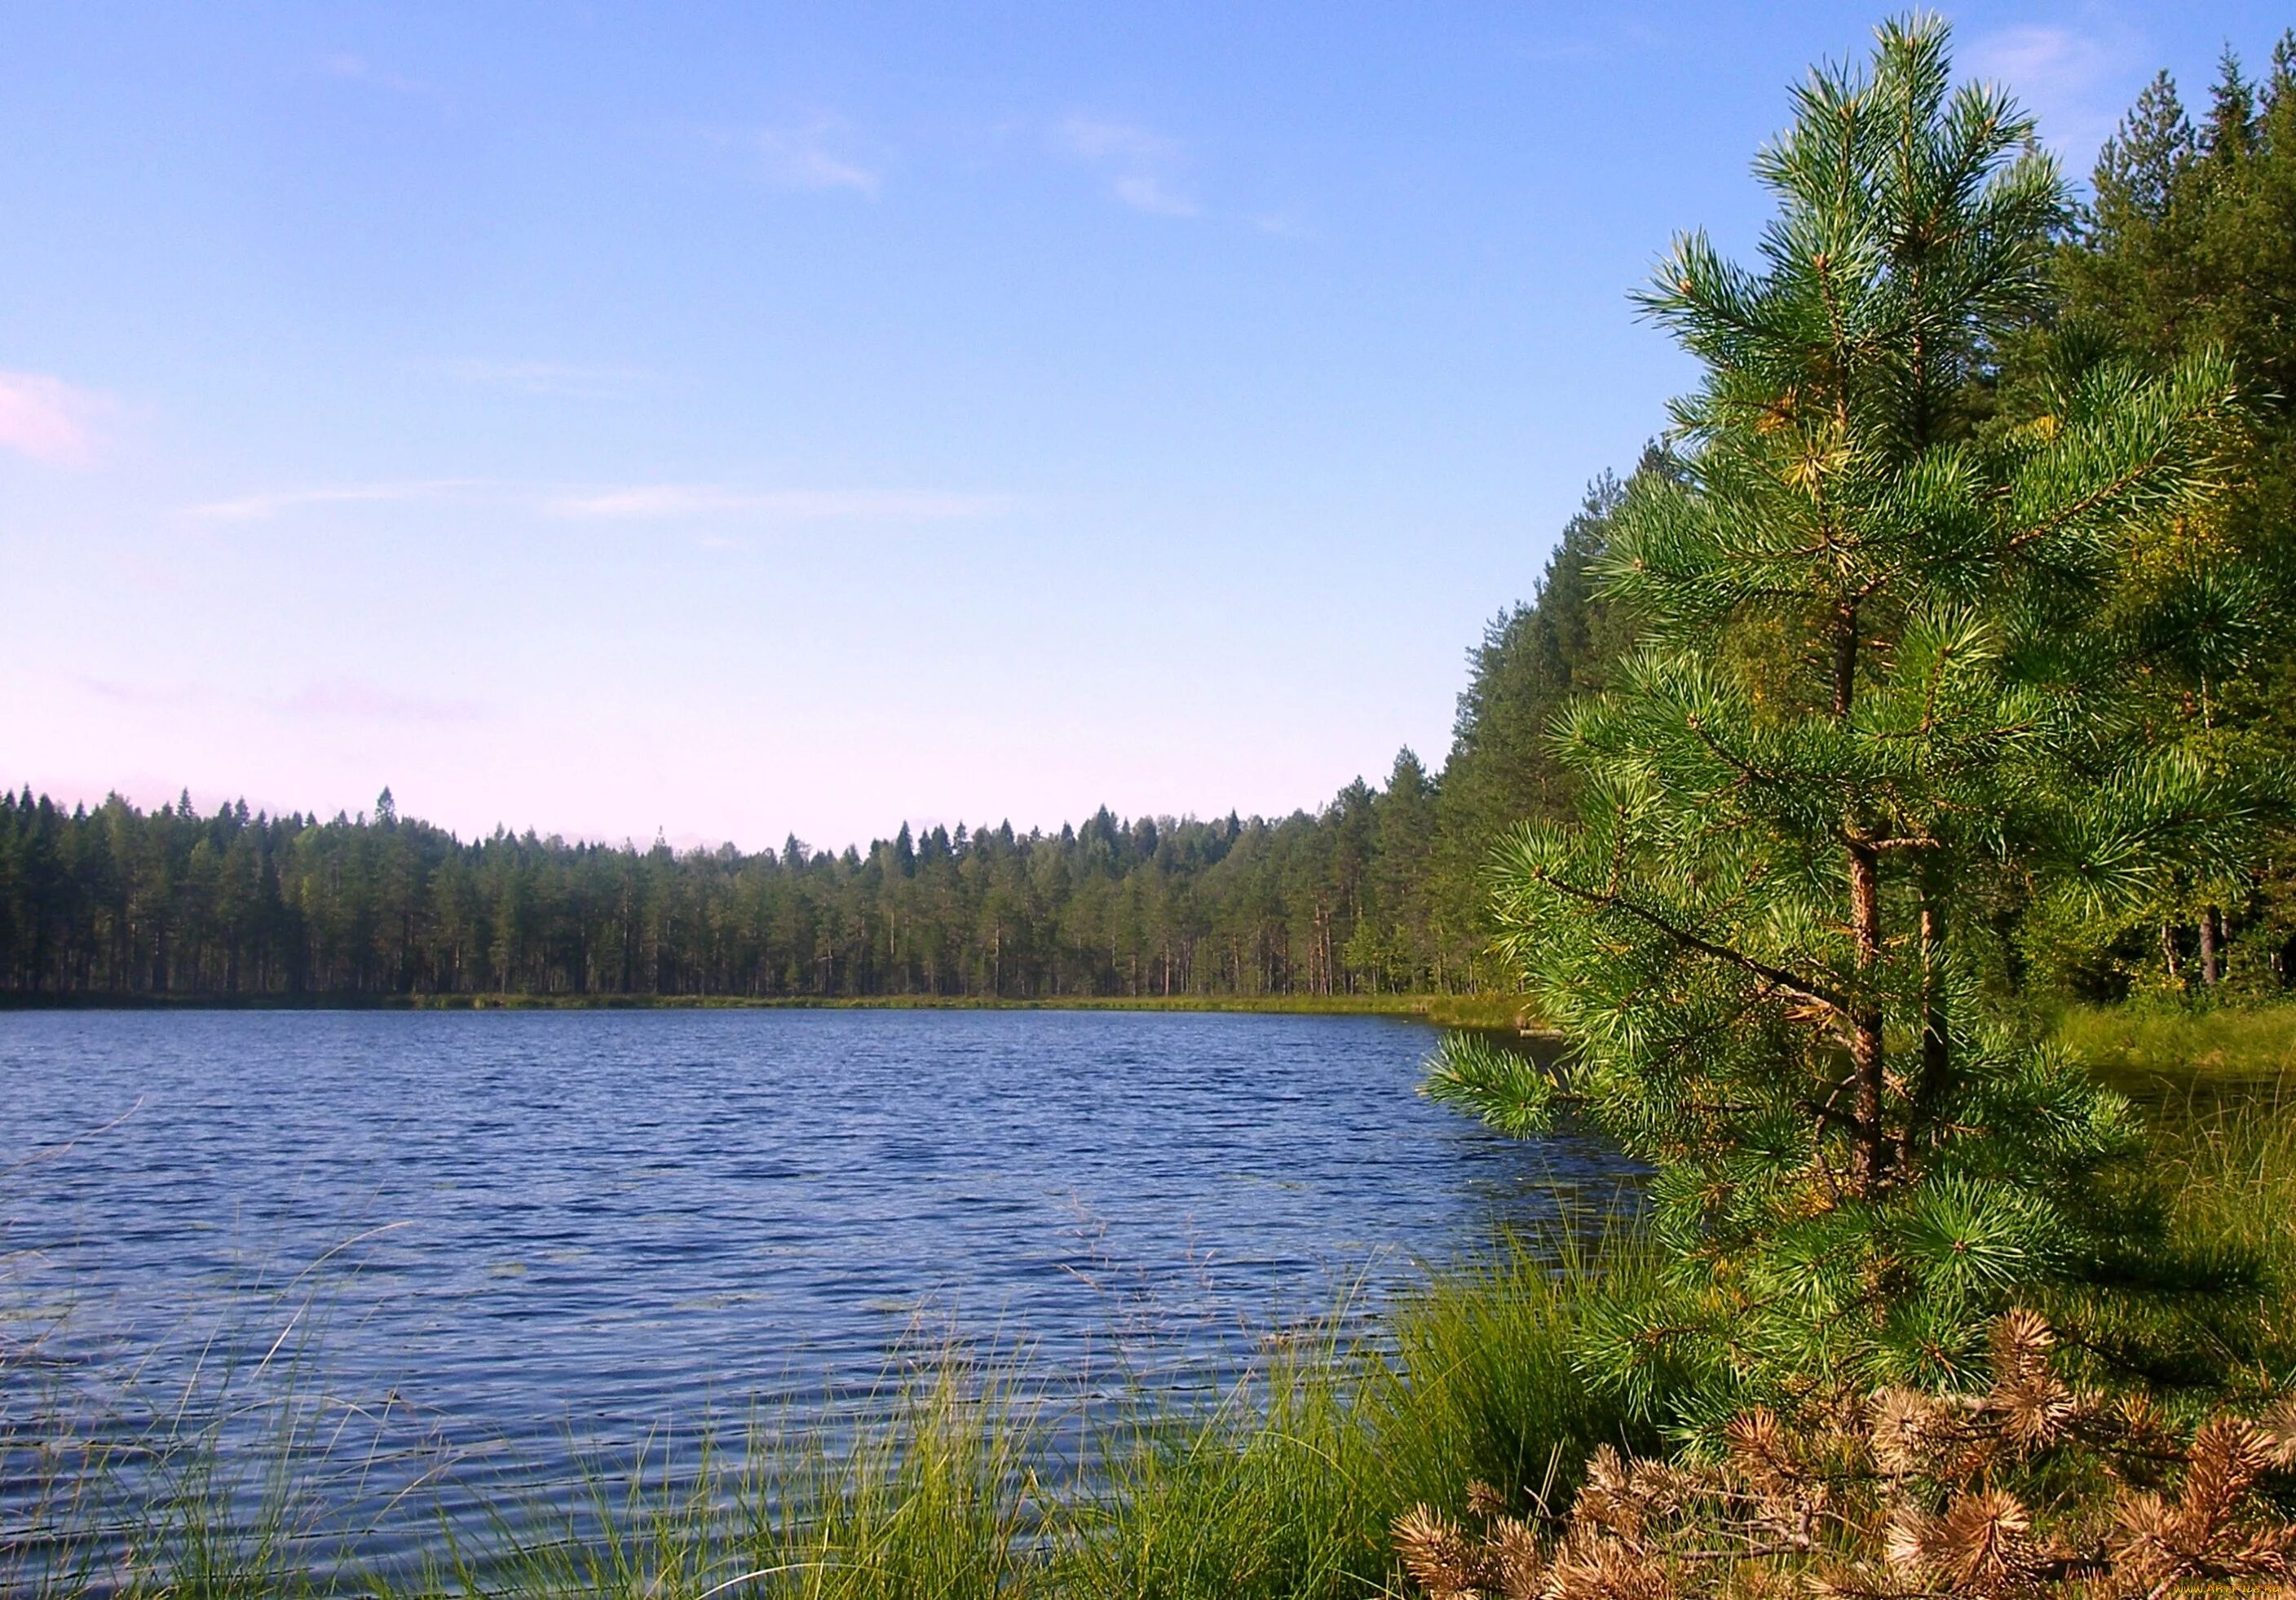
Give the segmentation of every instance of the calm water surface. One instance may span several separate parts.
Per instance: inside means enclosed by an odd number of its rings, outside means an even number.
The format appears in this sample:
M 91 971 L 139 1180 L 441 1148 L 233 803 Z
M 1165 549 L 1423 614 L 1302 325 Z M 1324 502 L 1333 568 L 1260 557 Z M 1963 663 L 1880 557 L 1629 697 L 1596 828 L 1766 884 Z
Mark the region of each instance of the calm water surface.
M 1230 1374 L 1268 1329 L 1326 1310 L 1341 1290 L 1367 1315 L 1417 1268 L 1475 1251 L 1495 1229 L 1612 1203 L 1627 1169 L 1593 1140 L 1504 1141 L 1413 1093 L 1432 1032 L 1409 1022 L 1364 1018 L 1098 1013 L 736 1011 L 698 1013 L 0 1013 L 0 1253 L 5 1267 L 0 1337 L 94 1370 L 154 1350 L 146 1387 L 196 1358 L 248 1365 L 277 1342 L 373 1413 L 379 1397 L 439 1437 L 512 1441 L 546 1454 L 554 1440 L 624 1438 L 709 1403 L 831 1403 L 838 1383 L 868 1383 L 920 1327 L 1028 1348 L 1037 1370 L 1087 1382 L 1128 1372 L 1201 1383 Z

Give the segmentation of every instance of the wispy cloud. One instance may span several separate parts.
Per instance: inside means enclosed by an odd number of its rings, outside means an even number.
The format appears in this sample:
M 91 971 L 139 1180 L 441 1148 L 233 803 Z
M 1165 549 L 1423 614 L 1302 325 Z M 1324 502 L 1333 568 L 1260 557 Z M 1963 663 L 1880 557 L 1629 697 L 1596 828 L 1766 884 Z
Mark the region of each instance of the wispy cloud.
M 747 490 L 709 485 L 645 485 L 601 489 L 562 496 L 552 501 L 546 509 L 569 517 L 653 520 L 734 514 L 772 521 L 935 521 L 990 516 L 1010 507 L 1007 496 L 931 490 Z
M 745 138 L 758 158 L 762 175 L 769 185 L 783 189 L 815 192 L 849 190 L 873 199 L 881 186 L 882 174 L 877 164 L 869 162 L 852 150 L 854 140 L 849 130 L 836 119 L 823 118 L 795 126 L 751 130 Z
M 1121 203 L 1150 214 L 1190 218 L 1200 214 L 1199 205 L 1179 179 L 1185 155 L 1178 142 L 1135 124 L 1078 116 L 1064 120 L 1055 131 L 1054 144 L 1062 154 L 1098 170 L 1107 181 L 1111 194 Z
M 158 685 L 130 684 L 84 674 L 70 674 L 67 679 L 91 693 L 112 702 L 145 709 L 170 710 L 210 702 L 218 698 L 209 693 L 178 683 Z
M 504 509 L 570 519 L 652 521 L 732 516 L 772 522 L 947 521 L 996 515 L 1012 507 L 1010 496 L 933 489 L 818 488 L 759 489 L 718 484 L 536 485 L 463 479 L 439 479 L 276 489 L 186 507 L 184 514 L 206 522 L 256 522 L 303 510 L 354 505 L 483 502 Z
M 2106 46 L 2090 30 L 2027 23 L 1977 37 L 1964 53 L 1963 66 L 1977 77 L 2000 79 L 2017 84 L 2069 85 L 2085 88 L 2115 63 Z
M 463 723 L 481 720 L 488 715 L 488 709 L 476 702 L 404 693 L 351 679 L 336 679 L 308 686 L 278 702 L 280 710 L 295 716 L 322 719 L 430 724 Z
M 82 468 L 93 464 L 100 455 L 99 424 L 119 408 L 109 398 L 70 385 L 53 377 L 41 374 L 0 371 L 0 446 L 48 465 Z
M 546 361 L 497 360 L 474 357 L 414 364 L 472 385 L 526 395 L 598 399 L 619 398 L 655 381 L 655 374 L 636 368 Z
M 485 719 L 494 714 L 486 705 L 474 701 L 409 693 L 342 677 L 314 683 L 286 695 L 256 695 L 188 683 L 144 684 L 75 674 L 72 679 L 87 692 L 110 702 L 143 710 L 168 711 L 231 709 L 313 720 L 431 724 L 465 723 Z
M 429 94 L 429 86 L 421 81 L 382 70 L 362 55 L 347 52 L 338 52 L 324 56 L 317 63 L 317 70 L 325 77 L 358 83 L 403 94 Z
M 2028 24 L 2007 28 L 1978 37 L 1960 52 L 1959 67 L 1969 77 L 1996 83 L 2013 93 L 2039 119 L 2044 141 L 2068 155 L 2085 157 L 2111 135 L 2126 99 L 2133 91 L 2127 80 L 2145 57 L 2125 31 L 2100 28 Z
M 475 480 L 432 480 L 305 488 L 270 491 L 187 507 L 184 513 L 199 520 L 230 522 L 264 521 L 285 512 L 316 506 L 356 504 L 430 501 L 457 496 L 482 486 Z

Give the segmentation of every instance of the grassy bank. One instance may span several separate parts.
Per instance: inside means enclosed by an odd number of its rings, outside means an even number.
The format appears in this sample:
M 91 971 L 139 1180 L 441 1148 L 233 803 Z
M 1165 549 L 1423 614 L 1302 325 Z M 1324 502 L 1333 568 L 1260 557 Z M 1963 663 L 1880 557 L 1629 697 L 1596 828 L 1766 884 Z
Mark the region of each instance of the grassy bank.
M 2096 1069 L 2114 1077 L 2144 1076 L 2173 1082 L 2206 1079 L 2276 1079 L 2296 1071 L 2296 1004 L 2192 1009 L 2166 1003 L 2069 1007 L 2058 1020 L 2059 1034 L 2076 1054 Z
M 1223 1399 L 1174 1413 L 1141 1399 L 1048 1399 L 1006 1370 L 952 1360 L 930 1368 L 879 1424 L 844 1436 L 731 1428 L 703 1451 L 655 1451 L 649 1465 L 605 1465 L 551 1500 L 507 1496 L 480 1518 L 440 1516 L 414 1563 L 323 1579 L 334 1536 L 315 1541 L 310 1473 L 262 1459 L 219 1463 L 187 1409 L 166 1434 L 118 1443 L 85 1458 L 94 1475 L 134 1474 L 144 1495 L 127 1508 L 69 1486 L 54 1432 L 11 1410 L 0 1479 L 17 1494 L 0 1537 L 0 1589 L 12 1594 L 250 1596 L 325 1591 L 700 1600 L 738 1595 L 856 1600 L 898 1596 L 1268 1600 L 1400 1593 L 1388 1533 L 1392 1518 L 1419 1501 L 1456 1509 L 1480 1481 L 1517 1506 L 1564 1504 L 1596 1443 L 1653 1444 L 1580 1380 L 1570 1353 L 1596 1290 L 1650 1269 L 1644 1246 L 1629 1235 L 1577 1249 L 1502 1246 L 1483 1261 L 1435 1275 L 1388 1317 L 1380 1345 L 1350 1344 L 1331 1325 L 1267 1342 L 1256 1369 Z M 2143 1302 L 2101 1332 L 2181 1362 L 2202 1381 L 2276 1388 L 2296 1377 L 2296 1101 L 2254 1086 L 2239 1095 L 2151 1098 L 2153 1148 L 2144 1169 L 2169 1210 L 2180 1258 L 2217 1274 L 2203 1301 Z M 2063 1036 L 2103 1069 L 2259 1085 L 2286 1065 L 2292 1008 L 2264 1013 L 2068 1013 Z M 59 1489 L 28 1509 L 21 1468 L 37 1457 Z M 259 1514 L 244 1527 L 225 1508 L 234 1491 Z M 5 1391 L 21 1397 L 25 1374 L 7 1372 Z
M 916 996 L 755 999 L 734 997 L 602 997 L 501 995 L 411 997 L 404 1004 L 427 1008 L 527 1009 L 784 1009 L 1080 1011 L 1390 1016 L 1416 1018 L 1444 1027 L 1535 1031 L 1537 1025 L 1522 996 L 1391 994 L 1381 995 L 1177 996 L 1001 997 Z
M 1392 1016 L 1421 1019 L 1440 1027 L 1538 1033 L 1538 1024 L 1521 996 L 1442 994 L 1103 997 L 1064 996 L 1023 998 L 961 996 L 783 997 L 486 993 L 217 998 L 194 996 L 62 997 L 12 995 L 0 997 L 0 1009 L 268 1010 L 739 1010 L 742 1009 L 1100 1011 Z

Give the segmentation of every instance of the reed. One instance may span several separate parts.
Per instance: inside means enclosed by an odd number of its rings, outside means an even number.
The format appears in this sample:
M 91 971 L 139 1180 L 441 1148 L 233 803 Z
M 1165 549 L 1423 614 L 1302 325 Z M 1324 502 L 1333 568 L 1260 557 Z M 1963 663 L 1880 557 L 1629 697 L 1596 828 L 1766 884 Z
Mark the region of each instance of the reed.
M 619 1465 L 593 1456 L 571 1495 L 530 1488 L 474 1533 L 442 1532 L 439 1548 L 410 1575 L 370 1575 L 364 1583 L 373 1592 L 545 1597 L 591 1595 L 639 1600 L 707 1600 L 727 1594 L 849 1600 L 878 1596 L 985 1596 L 1033 1593 L 1046 1565 L 1046 1501 L 1038 1473 L 1047 1458 L 1043 1411 L 996 1370 L 953 1357 L 892 1397 L 880 1417 L 835 1435 L 816 1429 L 791 1436 L 782 1424 L 754 1419 L 735 1431 L 703 1426 L 689 1448 L 660 1437 Z
M 361 1567 L 356 1520 L 316 1514 L 331 1463 L 309 1436 L 310 1410 L 274 1399 L 274 1432 L 252 1438 L 245 1416 L 154 1415 L 145 1434 L 51 1477 L 51 1494 L 10 1529 L 5 1590 L 58 1600 L 95 1594 L 228 1597 L 336 1593 L 706 1600 L 730 1594 L 845 1600 L 887 1596 L 1352 1596 L 1384 1591 L 1395 1579 L 1388 1523 L 1416 1498 L 1454 1493 L 1478 1476 L 1535 1489 L 1571 1481 L 1588 1450 L 1618 1430 L 1578 1385 L 1567 1358 L 1571 1305 L 1603 1268 L 1509 1240 L 1490 1260 L 1436 1276 L 1393 1312 L 1375 1345 L 1343 1314 L 1267 1341 L 1249 1371 L 1221 1394 L 1191 1402 L 1144 1388 L 1090 1404 L 1047 1397 L 1017 1358 L 938 1357 L 841 1427 L 783 1414 L 656 1439 L 624 1457 L 590 1451 L 574 1485 L 529 1486 L 476 1497 L 442 1478 L 433 1531 L 413 1560 Z

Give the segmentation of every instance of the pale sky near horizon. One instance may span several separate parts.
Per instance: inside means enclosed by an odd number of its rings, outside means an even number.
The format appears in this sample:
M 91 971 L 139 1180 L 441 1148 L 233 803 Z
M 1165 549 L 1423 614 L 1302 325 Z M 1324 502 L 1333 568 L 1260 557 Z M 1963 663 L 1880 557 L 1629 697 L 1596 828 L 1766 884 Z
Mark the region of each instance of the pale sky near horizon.
M 1627 302 L 1676 229 L 1703 226 L 1743 255 L 1765 211 L 1746 168 L 1809 62 L 1863 53 L 1880 9 L 1835 4 L 1217 5 L 3 4 L 0 104 L 0 784 L 56 794 L 357 812 L 389 784 L 401 808 L 471 834 L 504 824 L 590 838 L 844 845 L 914 821 L 1056 826 L 1090 813 L 1284 813 L 1384 773 L 1402 744 L 1440 764 L 1469 649 L 1491 615 L 1531 592 L 1556 534 L 1595 472 L 1629 465 L 1690 370 Z M 1952 6 L 1960 66 L 2016 90 L 2077 178 L 2143 83 L 2165 66 L 2200 107 L 2226 45 L 2260 68 L 2289 13 L 2269 4 L 2036 4 Z

